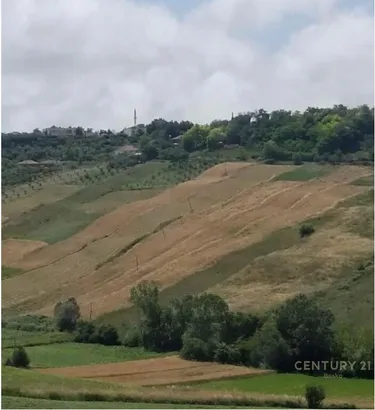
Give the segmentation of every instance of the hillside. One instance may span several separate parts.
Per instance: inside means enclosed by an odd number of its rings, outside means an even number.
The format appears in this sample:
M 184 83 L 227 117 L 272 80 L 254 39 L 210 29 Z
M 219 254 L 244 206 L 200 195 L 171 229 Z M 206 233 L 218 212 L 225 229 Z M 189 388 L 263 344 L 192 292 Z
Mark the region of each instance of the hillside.
M 130 289 L 141 280 L 156 280 L 160 285 L 165 297 L 208 290 L 222 294 L 233 307 L 243 310 L 264 309 L 299 292 L 332 292 L 320 296 L 327 301 L 336 290 L 339 282 L 348 278 L 348 266 L 350 273 L 360 263 L 371 259 L 373 240 L 368 225 L 372 223 L 372 196 L 368 194 L 372 179 L 362 179 L 371 173 L 370 168 L 353 166 L 317 166 L 268 165 L 252 163 L 224 163 L 209 169 L 194 179 L 167 189 L 148 198 L 126 203 L 100 217 L 79 232 L 61 241 L 47 245 L 28 243 L 29 253 L 25 251 L 25 241 L 7 240 L 3 243 L 3 265 L 15 269 L 17 273 L 3 280 L 3 305 L 8 311 L 52 314 L 54 305 L 60 300 L 74 295 L 80 304 L 82 313 L 88 315 L 91 307 L 94 318 L 128 306 Z M 301 222 L 314 217 L 315 234 L 308 239 L 300 240 L 296 226 Z M 352 198 L 368 198 L 360 203 Z

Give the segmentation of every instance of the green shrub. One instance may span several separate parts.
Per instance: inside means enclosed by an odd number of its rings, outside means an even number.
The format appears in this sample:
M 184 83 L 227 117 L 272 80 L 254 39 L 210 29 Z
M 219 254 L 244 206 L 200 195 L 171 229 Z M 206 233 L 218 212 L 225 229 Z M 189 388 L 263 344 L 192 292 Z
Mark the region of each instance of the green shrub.
M 141 343 L 139 329 L 135 326 L 133 326 L 126 329 L 125 332 L 122 342 L 123 345 L 129 347 L 136 347 L 141 346 Z
M 210 351 L 208 343 L 207 343 L 202 340 L 197 338 L 189 337 L 190 338 L 185 338 L 183 342 L 183 346 L 180 352 L 182 358 L 189 360 L 204 361 L 211 361 L 211 356 Z
M 7 360 L 8 365 L 19 368 L 28 368 L 30 363 L 30 360 L 27 353 L 23 347 L 19 347 L 14 349 L 11 359 Z
M 215 351 L 214 356 L 214 360 L 217 362 L 225 364 L 239 364 L 241 361 L 241 353 L 239 349 L 235 346 L 230 345 L 223 343 L 219 343 Z
M 310 236 L 311 234 L 315 232 L 315 228 L 310 224 L 304 224 L 300 226 L 299 231 L 300 237 L 302 238 L 306 236 Z
M 292 162 L 293 160 L 294 165 L 302 165 L 303 161 L 302 162 L 302 157 L 300 153 L 294 153 L 292 157 Z
M 113 326 L 109 325 L 104 325 L 97 327 L 91 322 L 81 321 L 77 325 L 77 332 L 74 340 L 78 343 L 96 343 L 109 346 L 118 345 L 120 344 L 118 335 L 117 331 Z
M 101 325 L 97 330 L 98 339 L 98 343 L 104 345 L 109 346 L 120 345 L 119 338 L 116 328 L 110 325 Z
M 323 401 L 326 397 L 325 392 L 323 387 L 319 385 L 308 385 L 307 387 L 306 385 L 305 396 L 308 406 L 308 408 L 317 409 L 322 407 Z

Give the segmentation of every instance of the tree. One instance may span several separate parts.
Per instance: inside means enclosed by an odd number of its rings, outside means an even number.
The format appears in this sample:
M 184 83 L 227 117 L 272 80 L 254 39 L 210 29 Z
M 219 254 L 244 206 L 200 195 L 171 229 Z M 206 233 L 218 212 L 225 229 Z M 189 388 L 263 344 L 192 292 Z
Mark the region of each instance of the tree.
M 263 154 L 266 159 L 279 160 L 286 160 L 290 159 L 290 154 L 283 149 L 283 148 L 278 146 L 276 143 L 272 142 L 265 142 L 263 150 Z
M 292 160 L 295 165 L 300 165 L 304 162 L 302 162 L 302 157 L 300 153 L 296 153 L 292 155 Z
M 160 317 L 161 311 L 161 307 L 159 301 L 159 288 L 155 282 L 142 281 L 136 286 L 131 289 L 130 296 L 130 301 L 140 310 L 144 317 L 151 321 L 158 321 Z
M 60 302 L 55 306 L 54 311 L 55 318 L 57 327 L 59 331 L 68 331 L 70 332 L 76 329 L 77 323 L 80 317 L 80 309 L 78 304 L 75 298 L 71 297 L 66 301 L 62 303 Z
M 290 361 L 291 353 L 288 345 L 277 328 L 275 319 L 274 317 L 270 317 L 261 328 L 257 331 L 252 339 L 250 339 L 248 350 L 249 354 L 248 361 L 252 366 L 286 371 L 290 366 Z
M 78 126 L 76 129 L 76 135 L 78 136 L 82 136 L 84 135 L 84 131 L 82 127 Z
M 337 344 L 332 327 L 334 319 L 333 315 L 331 311 L 319 307 L 315 301 L 310 299 L 305 295 L 299 295 L 294 298 L 284 303 L 276 312 L 276 326 L 282 337 L 286 342 L 291 350 L 292 362 L 302 361 L 317 361 L 330 360 L 337 355 Z
M 142 344 L 146 349 L 159 351 L 163 350 L 166 336 L 165 332 L 165 328 L 163 320 L 163 310 L 160 305 L 159 300 L 159 290 L 155 282 L 150 282 L 144 281 L 131 289 L 131 294 L 130 301 L 141 311 L 140 326 L 140 340 Z
M 209 131 L 209 133 L 207 137 L 207 148 L 210 150 L 214 150 L 220 148 L 223 144 L 226 138 L 225 134 L 221 128 L 214 128 Z
M 220 341 L 221 335 L 226 322 L 229 311 L 227 303 L 220 297 L 217 295 L 207 293 L 194 297 L 191 313 L 191 319 L 187 327 L 187 333 L 193 337 L 195 337 L 205 341 L 214 340 Z
M 222 339 L 224 342 L 230 344 L 235 342 L 240 339 L 247 339 L 253 336 L 258 328 L 260 327 L 260 319 L 254 315 L 241 312 L 228 312 L 224 326 L 223 325 Z
M 210 130 L 208 126 L 202 126 L 196 124 L 191 128 L 183 135 L 182 140 L 183 147 L 186 151 L 191 152 L 202 149 L 207 147 L 207 138 Z
M 213 353 L 210 345 L 206 342 L 198 338 L 188 336 L 184 336 L 183 345 L 180 353 L 182 358 L 189 360 L 203 361 L 208 361 L 212 360 Z
M 28 368 L 30 363 L 30 361 L 29 357 L 27 353 L 23 347 L 18 347 L 13 350 L 12 357 L 7 361 L 9 365 L 19 368 Z

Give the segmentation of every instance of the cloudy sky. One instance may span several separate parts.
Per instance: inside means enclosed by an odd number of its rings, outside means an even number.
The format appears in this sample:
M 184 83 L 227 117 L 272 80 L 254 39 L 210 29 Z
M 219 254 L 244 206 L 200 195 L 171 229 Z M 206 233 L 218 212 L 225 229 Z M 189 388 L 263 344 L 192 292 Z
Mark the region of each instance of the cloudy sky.
M 205 123 L 217 118 L 229 118 L 231 114 L 261 108 L 269 110 L 281 108 L 302 110 L 309 106 L 327 106 L 339 103 L 350 105 L 373 104 L 373 59 L 374 39 L 373 34 L 374 14 L 371 0 L 52 0 L 2 0 L 2 131 L 26 131 L 53 125 L 119 129 L 132 124 L 133 108 L 137 108 L 138 122 L 147 123 L 156 117 Z

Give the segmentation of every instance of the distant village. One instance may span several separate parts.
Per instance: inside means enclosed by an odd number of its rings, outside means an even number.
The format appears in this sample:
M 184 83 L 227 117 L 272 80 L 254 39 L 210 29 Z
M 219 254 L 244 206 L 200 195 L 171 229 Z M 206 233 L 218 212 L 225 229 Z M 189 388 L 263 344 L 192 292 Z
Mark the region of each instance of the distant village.
M 42 130 L 36 129 L 32 132 L 32 135 L 38 134 L 42 137 L 43 136 L 58 138 L 91 137 L 95 137 L 102 138 L 117 132 L 109 130 L 94 131 L 90 128 L 84 129 L 81 127 L 63 127 L 51 126 L 53 127 L 46 128 Z M 18 165 L 29 168 L 54 167 L 59 167 L 63 165 L 63 161 L 53 160 L 38 161 L 30 160 L 19 161 Z M 113 153 L 115 155 L 126 153 L 135 156 L 140 156 L 141 154 L 140 150 L 135 145 L 128 144 L 116 149 Z M 136 125 L 125 128 L 118 133 L 130 137 L 136 135 L 137 131 L 146 132 L 146 126 L 142 124 Z M 17 132 L 13 132 L 6 135 L 12 139 L 12 136 L 16 138 L 24 133 Z

